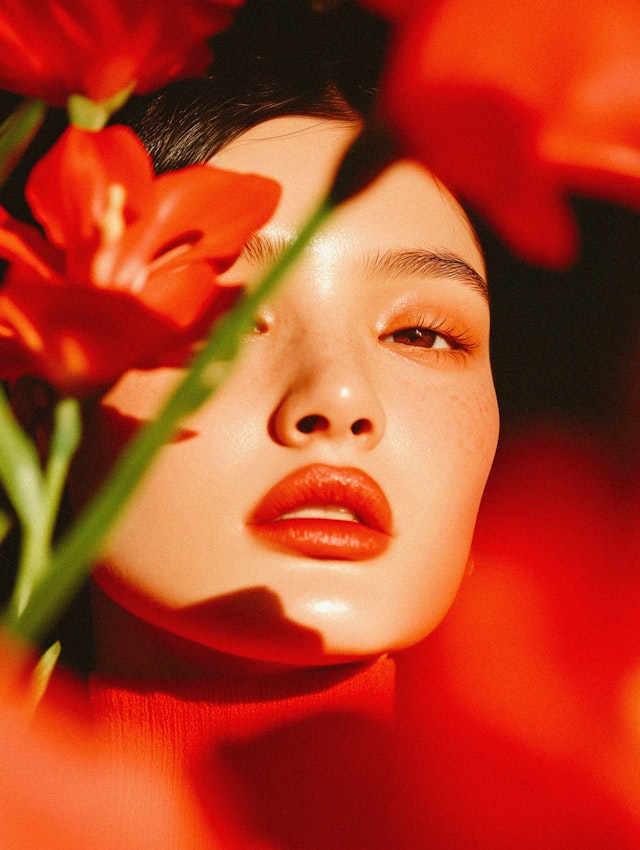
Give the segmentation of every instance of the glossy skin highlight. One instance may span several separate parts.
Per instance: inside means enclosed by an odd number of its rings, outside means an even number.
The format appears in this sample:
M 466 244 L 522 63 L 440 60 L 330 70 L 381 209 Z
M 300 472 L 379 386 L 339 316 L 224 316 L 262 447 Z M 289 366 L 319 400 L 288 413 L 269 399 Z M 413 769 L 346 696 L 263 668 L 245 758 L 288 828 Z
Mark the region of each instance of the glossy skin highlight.
M 328 664 L 374 656 L 418 642 L 437 624 L 451 603 L 465 569 L 479 501 L 496 448 L 498 416 L 489 360 L 489 307 L 482 291 L 483 261 L 470 226 L 454 199 L 424 169 L 410 162 L 398 162 L 336 212 L 314 239 L 277 293 L 261 309 L 235 368 L 220 393 L 185 423 L 180 437 L 164 448 L 113 535 L 93 576 L 103 592 L 142 622 L 215 651 L 275 664 Z M 275 215 L 226 276 L 227 282 L 255 281 L 329 188 L 334 170 L 358 129 L 349 123 L 292 116 L 269 120 L 240 136 L 214 158 L 220 167 L 268 175 L 282 183 L 284 197 Z M 174 369 L 127 373 L 108 394 L 90 421 L 77 478 L 89 484 L 94 472 L 108 466 L 117 440 L 111 427 L 112 420 L 150 418 L 177 375 Z M 268 492 L 309 468 L 355 479 L 324 499 L 322 487 L 286 507 L 293 536 L 324 528 L 337 547 L 326 550 L 275 544 L 251 528 Z M 348 558 L 347 523 L 375 523 L 375 495 L 354 496 L 359 475 L 372 480 L 388 503 L 387 542 L 363 557 Z

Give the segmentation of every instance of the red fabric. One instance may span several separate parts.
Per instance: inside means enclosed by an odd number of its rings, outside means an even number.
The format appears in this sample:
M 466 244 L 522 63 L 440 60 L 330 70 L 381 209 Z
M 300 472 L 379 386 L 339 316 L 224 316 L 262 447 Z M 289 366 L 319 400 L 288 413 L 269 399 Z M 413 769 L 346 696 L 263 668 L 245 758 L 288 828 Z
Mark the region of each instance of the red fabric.
M 217 682 L 175 681 L 168 683 L 126 683 L 94 675 L 91 680 L 91 702 L 98 716 L 109 724 L 113 754 L 124 759 L 134 752 L 172 775 L 176 788 L 192 783 L 214 830 L 227 850 L 263 848 L 322 850 L 334 849 L 389 850 L 397 840 L 393 738 L 391 730 L 394 672 L 393 662 L 386 658 L 364 667 L 343 666 L 301 670 L 294 673 L 238 680 L 226 677 Z M 163 800 L 148 798 L 148 811 L 152 816 Z

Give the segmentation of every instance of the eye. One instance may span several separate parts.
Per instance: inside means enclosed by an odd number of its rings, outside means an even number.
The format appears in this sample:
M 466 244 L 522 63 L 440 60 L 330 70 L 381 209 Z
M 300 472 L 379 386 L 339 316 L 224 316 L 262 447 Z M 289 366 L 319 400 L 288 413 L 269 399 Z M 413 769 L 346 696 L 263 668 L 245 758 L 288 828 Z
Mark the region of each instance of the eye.
M 404 347 L 418 355 L 418 351 L 432 351 L 461 356 L 471 353 L 479 344 L 477 336 L 470 330 L 469 326 L 452 317 L 435 315 L 431 316 L 416 313 L 398 319 L 397 323 L 399 327 L 381 335 L 379 339 L 381 343 Z M 401 324 L 403 320 L 408 321 L 406 325 Z
M 450 349 L 454 347 L 451 341 L 442 334 L 432 328 L 418 326 L 402 328 L 380 338 L 382 343 L 392 342 L 398 344 L 428 349 Z

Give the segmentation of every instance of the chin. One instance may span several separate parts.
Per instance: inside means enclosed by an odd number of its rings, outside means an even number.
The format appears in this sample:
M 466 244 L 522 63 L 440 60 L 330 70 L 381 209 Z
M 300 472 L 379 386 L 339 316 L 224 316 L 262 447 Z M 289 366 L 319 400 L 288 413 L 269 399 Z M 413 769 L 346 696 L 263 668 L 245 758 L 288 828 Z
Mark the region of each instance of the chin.
M 151 595 L 148 588 L 135 588 L 109 571 L 99 570 L 93 576 L 100 593 L 101 628 L 97 637 L 108 645 L 111 659 L 121 653 L 126 643 L 132 644 L 132 653 L 150 659 L 150 670 L 180 674 L 181 667 L 204 675 L 213 670 L 247 670 L 256 672 L 295 667 L 316 667 L 366 662 L 418 642 L 437 624 L 436 612 L 398 610 L 388 603 L 381 610 L 365 604 L 350 604 L 341 596 L 297 596 L 289 606 L 269 587 L 250 587 L 187 606 L 177 607 L 163 603 Z
M 232 656 L 266 664 L 284 666 L 324 666 L 366 661 L 384 654 L 388 648 L 384 642 L 363 636 L 360 630 L 355 629 L 353 634 L 344 626 L 336 629 L 336 622 L 327 623 L 325 627 L 318 621 L 304 623 L 277 616 L 273 610 L 267 612 L 261 605 L 258 613 L 253 605 L 238 616 L 222 617 L 221 602 L 217 600 L 208 606 L 209 610 L 215 608 L 215 616 L 205 622 L 199 617 L 197 624 L 190 618 L 181 621 L 165 622 L 164 627 L 174 629 L 190 640 L 199 642 L 213 650 L 226 653 Z M 235 605 L 238 600 L 234 598 L 234 615 L 240 614 Z

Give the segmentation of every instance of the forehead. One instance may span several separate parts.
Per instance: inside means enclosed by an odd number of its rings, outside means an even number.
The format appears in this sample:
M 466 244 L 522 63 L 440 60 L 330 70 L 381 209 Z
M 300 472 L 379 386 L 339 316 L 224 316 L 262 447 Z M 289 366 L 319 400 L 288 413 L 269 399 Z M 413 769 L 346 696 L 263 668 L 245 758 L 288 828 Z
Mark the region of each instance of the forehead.
M 335 250 L 341 242 L 347 247 L 355 242 L 362 253 L 373 255 L 387 249 L 411 249 L 426 248 L 440 252 L 452 252 L 460 256 L 480 274 L 484 276 L 484 261 L 473 230 L 460 206 L 446 189 L 424 167 L 408 160 L 399 160 L 386 169 L 370 186 L 341 206 L 315 240 L 316 249 L 329 240 Z M 261 174 L 277 180 L 282 185 L 282 198 L 274 216 L 263 229 L 264 233 L 280 240 L 293 238 L 301 225 L 328 191 L 342 157 L 359 132 L 361 125 L 344 121 L 298 116 L 285 116 L 262 122 L 238 137 L 212 158 L 212 164 L 231 170 Z

